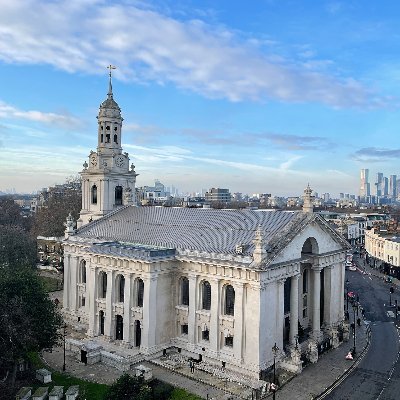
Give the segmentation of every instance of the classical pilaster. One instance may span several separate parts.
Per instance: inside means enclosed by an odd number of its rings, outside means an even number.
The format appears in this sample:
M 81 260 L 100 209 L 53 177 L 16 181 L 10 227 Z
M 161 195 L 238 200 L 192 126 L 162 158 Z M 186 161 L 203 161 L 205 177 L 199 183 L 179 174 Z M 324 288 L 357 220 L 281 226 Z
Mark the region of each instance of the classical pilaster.
M 115 278 L 114 275 L 115 275 L 114 271 L 107 271 L 107 283 L 106 304 L 105 327 L 105 337 L 110 340 L 114 339 L 115 336 L 114 327 L 113 299 L 115 298 L 114 292 L 115 282 L 114 283 Z
M 89 328 L 87 334 L 90 337 L 97 336 L 99 331 L 99 327 L 97 321 L 98 321 L 97 314 L 97 307 L 98 287 L 97 289 L 98 276 L 97 267 L 88 268 L 89 272 L 89 276 L 87 280 L 88 284 L 88 291 L 89 313 Z
M 312 307 L 313 305 L 312 316 L 312 334 L 315 339 L 319 340 L 321 336 L 320 325 L 320 303 L 321 281 L 321 277 L 320 273 L 322 268 L 318 266 L 316 267 L 312 267 L 311 272 L 312 270 L 313 276 L 313 288 L 312 292 L 313 298 Z
M 156 275 L 143 278 L 144 284 L 143 314 L 142 344 L 142 347 L 145 352 L 148 351 L 152 347 L 156 345 L 156 338 L 157 316 L 157 286 L 158 280 Z
M 220 345 L 219 319 L 220 309 L 220 281 L 217 279 L 210 279 L 211 291 L 211 310 L 210 333 L 210 348 L 214 351 L 219 351 Z
M 63 307 L 65 311 L 69 311 L 70 306 L 69 299 L 70 286 L 71 264 L 71 257 L 69 254 L 65 256 L 64 261 L 64 266 L 63 287 Z
M 80 259 L 77 257 L 71 257 L 70 262 L 71 262 L 70 267 L 71 265 L 70 271 L 71 285 L 69 293 L 70 301 L 69 299 L 70 310 L 74 312 L 77 310 L 78 290 L 77 286 L 78 280 L 79 263 Z
M 188 274 L 189 286 L 189 298 L 188 321 L 188 339 L 189 343 L 194 344 L 197 342 L 196 327 L 196 309 L 198 302 L 198 293 L 197 276 L 194 274 Z
M 243 283 L 239 283 L 234 285 L 235 295 L 234 318 L 235 318 L 234 331 L 234 341 L 233 345 L 234 355 L 237 360 L 242 360 L 243 356 L 243 325 L 245 308 L 244 307 L 244 287 Z
M 276 322 L 275 341 L 277 345 L 280 349 L 283 349 L 283 339 L 284 317 L 284 284 L 286 279 L 280 279 L 276 282 L 277 292 L 277 301 L 276 318 Z
M 345 262 L 343 261 L 336 266 L 340 269 L 339 278 L 340 276 L 340 291 L 341 295 L 339 296 L 340 302 L 339 315 L 339 320 L 344 320 L 344 296 L 343 296 L 345 288 Z
M 295 275 L 291 277 L 290 307 L 290 343 L 295 344 L 298 333 L 299 308 L 299 275 Z
M 131 317 L 132 295 L 132 274 L 129 273 L 125 275 L 124 299 L 123 334 L 123 339 L 125 343 L 129 346 L 131 345 L 131 334 L 130 336 L 131 328 Z

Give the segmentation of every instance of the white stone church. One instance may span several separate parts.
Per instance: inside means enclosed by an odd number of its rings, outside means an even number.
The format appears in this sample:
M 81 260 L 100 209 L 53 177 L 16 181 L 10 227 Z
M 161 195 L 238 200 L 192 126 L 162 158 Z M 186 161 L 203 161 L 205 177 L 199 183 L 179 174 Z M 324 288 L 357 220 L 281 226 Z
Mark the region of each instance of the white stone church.
M 122 149 L 122 112 L 114 99 L 110 77 L 108 97 L 99 107 L 97 151 L 91 152 L 82 172 L 82 208 L 77 230 L 73 229 L 71 219 L 67 224 L 64 252 L 65 256 L 63 312 L 70 322 L 78 321 L 84 327 L 87 337 L 96 342 L 115 345 L 120 354 L 133 352 L 143 359 L 154 359 L 173 349 L 184 355 L 257 379 L 273 364 L 275 343 L 279 349 L 275 355 L 281 366 L 295 372 L 301 372 L 301 353 L 307 354 L 310 361 L 316 362 L 323 342 L 335 347 L 339 344 L 338 334 L 344 321 L 344 265 L 347 242 L 320 217 L 312 212 L 311 188 L 306 187 L 304 211 L 228 210 L 136 206 L 135 197 L 136 168 L 129 164 L 129 157 Z

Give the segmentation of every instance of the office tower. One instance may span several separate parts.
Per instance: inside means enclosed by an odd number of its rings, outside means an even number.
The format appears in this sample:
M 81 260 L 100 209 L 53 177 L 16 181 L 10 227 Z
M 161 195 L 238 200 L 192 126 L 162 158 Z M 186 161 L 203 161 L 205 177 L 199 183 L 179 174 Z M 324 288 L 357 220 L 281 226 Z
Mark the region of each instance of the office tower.
M 379 172 L 376 174 L 375 189 L 375 194 L 378 198 L 379 197 L 383 195 L 383 182 L 384 180 L 383 173 Z
M 389 179 L 386 177 L 384 177 L 383 180 L 383 185 L 382 192 L 383 196 L 388 196 L 389 192 Z
M 361 169 L 360 178 L 360 190 L 359 195 L 360 193 L 360 197 L 365 197 L 370 195 L 370 183 L 368 182 L 369 178 L 369 169 Z
M 397 196 L 397 175 L 390 175 L 389 182 L 389 197 L 392 197 L 390 198 L 395 199 Z

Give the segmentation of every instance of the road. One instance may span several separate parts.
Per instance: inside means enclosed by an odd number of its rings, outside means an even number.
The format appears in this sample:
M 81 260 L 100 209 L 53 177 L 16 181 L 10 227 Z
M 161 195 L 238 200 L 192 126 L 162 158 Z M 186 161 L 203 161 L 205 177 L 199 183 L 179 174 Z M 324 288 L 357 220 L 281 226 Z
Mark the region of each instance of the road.
M 370 274 L 372 270 L 368 266 L 364 275 L 363 272 L 362 261 L 357 260 L 359 266 L 358 271 L 346 271 L 346 277 L 349 281 L 349 290 L 359 295 L 360 302 L 364 308 L 366 320 L 371 321 L 372 341 L 368 353 L 358 366 L 341 385 L 325 398 L 331 400 L 395 400 L 400 399 L 400 366 L 397 362 L 399 355 L 399 336 L 393 307 L 390 307 L 389 302 L 391 284 L 384 282 L 381 278 Z M 395 292 L 392 296 L 392 300 L 398 299 L 400 304 L 400 287 L 396 287 Z

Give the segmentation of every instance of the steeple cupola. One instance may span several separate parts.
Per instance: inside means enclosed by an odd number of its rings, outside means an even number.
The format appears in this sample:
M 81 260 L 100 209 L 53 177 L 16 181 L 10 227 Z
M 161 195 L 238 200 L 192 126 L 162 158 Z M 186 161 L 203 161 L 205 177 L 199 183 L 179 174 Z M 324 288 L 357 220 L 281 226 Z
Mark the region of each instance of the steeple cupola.
M 121 116 L 121 109 L 113 98 L 112 83 L 112 69 L 116 68 L 110 65 L 108 68 L 110 69 L 109 76 L 109 89 L 107 95 L 107 99 L 102 102 L 99 108 L 98 118 L 98 145 L 97 149 L 99 153 L 108 153 L 121 154 L 122 150 L 121 143 L 121 134 L 123 118 Z

